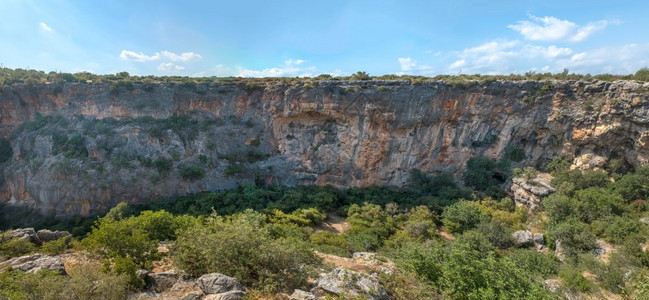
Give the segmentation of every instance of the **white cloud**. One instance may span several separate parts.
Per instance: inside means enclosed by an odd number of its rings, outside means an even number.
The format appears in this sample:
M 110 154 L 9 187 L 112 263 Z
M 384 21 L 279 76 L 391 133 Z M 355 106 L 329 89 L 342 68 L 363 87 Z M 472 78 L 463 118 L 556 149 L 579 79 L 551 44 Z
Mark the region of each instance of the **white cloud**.
M 176 54 L 172 52 L 166 51 L 160 51 L 159 55 L 172 61 L 180 61 L 184 62 L 196 60 L 201 60 L 202 56 L 193 52 L 185 52 L 180 54 Z M 158 56 L 158 53 L 154 54 Z
M 122 50 L 119 57 L 125 60 L 129 60 L 139 62 L 143 62 L 156 60 L 160 59 L 160 57 L 159 53 L 157 53 L 153 54 L 155 55 L 149 56 L 145 54 L 127 50 Z
M 462 67 L 466 65 L 466 61 L 463 59 L 461 59 L 456 61 L 449 66 L 449 69 L 457 69 Z
M 177 71 L 175 72 L 181 71 L 185 69 L 185 67 L 173 64 L 174 63 L 169 62 L 167 63 L 162 63 L 158 66 L 158 70 L 163 71 Z
M 564 65 L 572 71 L 580 73 L 591 73 L 596 74 L 600 73 L 629 74 L 634 73 L 639 69 L 643 67 L 649 66 L 649 43 L 644 44 L 629 44 L 618 46 L 605 47 L 588 50 L 557 61 L 557 64 Z
M 514 25 L 509 25 L 508 28 L 518 31 L 525 39 L 537 41 L 558 41 L 579 42 L 589 37 L 594 33 L 603 29 L 611 23 L 605 20 L 594 22 L 581 26 L 569 21 L 559 19 L 555 17 L 548 16 L 544 17 L 538 17 L 533 15 L 529 15 L 530 20 L 525 20 L 519 21 Z M 610 22 L 616 24 L 620 22 Z
M 201 60 L 202 56 L 193 52 L 186 52 L 179 54 L 167 51 L 156 52 L 152 55 L 148 55 L 128 50 L 122 50 L 120 54 L 120 58 L 127 60 L 139 62 L 153 61 L 157 60 L 166 59 L 172 61 L 180 61 L 185 62 L 195 60 Z
M 308 61 L 300 59 L 292 60 L 294 59 L 289 59 L 285 61 L 286 66 L 287 65 L 299 65 L 308 62 Z
M 290 77 L 294 76 L 307 77 L 312 77 L 317 69 L 313 66 L 304 67 L 300 66 L 308 61 L 304 60 L 298 59 L 297 60 L 289 59 L 285 61 L 283 66 L 276 67 L 259 70 L 248 69 L 241 67 L 237 67 L 237 76 L 242 77 Z
M 40 28 L 48 32 L 52 32 L 53 30 L 52 28 L 45 23 L 44 22 L 40 22 Z
M 547 66 L 546 70 L 552 69 L 553 61 L 568 57 L 573 53 L 573 49 L 554 46 L 541 46 L 528 44 L 524 44 L 517 40 L 496 40 L 473 47 L 467 48 L 460 52 L 456 52 L 456 57 L 454 62 L 447 67 L 450 72 L 455 72 L 461 69 L 462 73 L 503 74 L 501 73 L 519 72 L 530 69 L 526 66 L 541 64 Z
M 433 71 L 433 67 L 426 65 L 421 65 L 416 61 L 409 57 L 404 58 L 397 58 L 400 65 L 401 72 L 397 73 L 401 75 L 405 74 L 420 75 L 430 75 Z

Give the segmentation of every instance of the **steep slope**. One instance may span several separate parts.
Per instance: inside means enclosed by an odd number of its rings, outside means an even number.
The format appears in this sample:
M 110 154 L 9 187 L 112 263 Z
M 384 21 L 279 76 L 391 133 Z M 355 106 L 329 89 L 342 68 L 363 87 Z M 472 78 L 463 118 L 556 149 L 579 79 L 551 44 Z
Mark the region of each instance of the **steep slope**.
M 559 155 L 571 159 L 593 158 L 595 164 L 606 163 L 597 156 L 613 157 L 632 167 L 649 161 L 649 84 L 630 81 L 539 81 L 427 82 L 415 85 L 402 81 L 331 81 L 293 83 L 276 81 L 262 83 L 242 81 L 193 84 L 136 84 L 129 86 L 72 83 L 31 86 L 23 85 L 4 86 L 0 91 L 0 134 L 12 144 L 13 156 L 1 165 L 0 200 L 14 205 L 26 205 L 57 216 L 83 215 L 108 208 L 120 201 L 136 202 L 145 199 L 229 188 L 254 180 L 290 184 L 331 184 L 338 187 L 405 184 L 410 169 L 417 168 L 425 172 L 448 171 L 459 174 L 470 157 L 481 154 L 496 158 L 514 150 L 525 157 L 521 164 L 539 164 Z

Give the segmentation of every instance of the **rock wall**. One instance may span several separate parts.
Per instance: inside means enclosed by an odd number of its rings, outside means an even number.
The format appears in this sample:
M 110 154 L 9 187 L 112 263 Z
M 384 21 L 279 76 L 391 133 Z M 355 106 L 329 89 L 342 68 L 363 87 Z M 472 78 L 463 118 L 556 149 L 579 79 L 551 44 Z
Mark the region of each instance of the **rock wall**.
M 576 159 L 585 155 L 617 158 L 630 167 L 645 164 L 649 158 L 649 84 L 630 81 L 537 81 L 427 82 L 415 85 L 402 81 L 324 81 L 312 83 L 239 81 L 195 84 L 136 84 L 128 89 L 101 84 L 68 83 L 57 88 L 53 84 L 36 86 L 14 85 L 0 88 L 0 134 L 11 142 L 14 157 L 1 164 L 0 201 L 16 205 L 25 205 L 59 216 L 83 215 L 108 208 L 121 201 L 134 202 L 161 196 L 171 196 L 230 188 L 257 180 L 287 184 L 329 184 L 340 187 L 379 185 L 404 185 L 411 169 L 417 168 L 425 172 L 447 171 L 460 175 L 469 157 L 482 154 L 496 159 L 508 149 L 520 149 L 526 157 L 519 165 L 539 165 L 556 156 Z M 205 171 L 205 177 L 197 178 L 182 175 L 186 167 L 197 167 Z M 168 171 L 155 164 L 161 158 L 172 162 Z

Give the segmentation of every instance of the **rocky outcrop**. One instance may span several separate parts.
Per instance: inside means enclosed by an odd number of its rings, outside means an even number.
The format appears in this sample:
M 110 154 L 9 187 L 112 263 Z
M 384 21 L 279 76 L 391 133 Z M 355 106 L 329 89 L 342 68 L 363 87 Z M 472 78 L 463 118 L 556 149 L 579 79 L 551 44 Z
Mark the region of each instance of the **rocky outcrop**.
M 3 268 L 9 267 L 13 269 L 31 273 L 36 273 L 42 270 L 50 270 L 61 274 L 65 274 L 65 267 L 60 257 L 56 256 L 51 256 L 40 254 L 32 254 L 34 255 L 29 255 L 10 259 L 4 262 L 0 262 L 0 269 L 5 269 Z
M 135 84 L 127 90 L 104 84 L 67 83 L 55 89 L 54 85 L 11 85 L 0 88 L 0 136 L 10 140 L 14 156 L 0 166 L 0 202 L 15 206 L 31 207 L 49 215 L 64 216 L 83 215 L 106 210 L 122 200 L 131 203 L 147 199 L 231 188 L 257 179 L 286 184 L 329 184 L 339 187 L 378 185 L 404 185 L 412 168 L 428 173 L 443 171 L 461 174 L 469 157 L 480 155 L 497 158 L 513 147 L 525 155 L 520 165 L 537 165 L 559 155 L 571 160 L 590 154 L 599 157 L 617 157 L 625 165 L 636 166 L 649 162 L 649 83 L 586 81 L 482 81 L 450 82 L 434 81 L 415 84 L 404 81 L 330 81 L 308 82 L 270 81 L 222 81 L 192 84 Z M 201 177 L 184 176 L 183 168 L 200 167 L 206 173 Z M 584 158 L 577 162 L 581 165 L 601 165 L 601 161 Z
M 554 192 L 555 190 L 550 184 L 552 177 L 549 173 L 540 173 L 534 178 L 529 179 L 518 177 L 512 178 L 512 185 L 510 189 L 514 197 L 515 205 L 521 205 L 526 207 L 531 210 L 535 209 L 540 205 L 542 198 Z
M 216 294 L 223 293 L 231 291 L 243 291 L 243 285 L 236 278 L 227 276 L 219 273 L 209 273 L 211 274 L 206 274 L 197 279 L 197 283 L 201 290 L 206 294 Z
M 375 300 L 391 299 L 387 292 L 381 285 L 376 275 L 369 275 L 339 267 L 328 273 L 322 273 L 314 282 L 315 287 L 310 292 L 319 297 L 333 294 L 333 295 L 352 298 L 360 296 Z
M 43 229 L 35 232 L 34 228 L 21 228 L 8 231 L 7 236 L 10 238 L 28 239 L 30 241 L 36 244 L 40 244 L 56 240 L 60 238 L 67 237 L 71 237 L 70 233 L 66 231 L 52 231 L 45 229 Z

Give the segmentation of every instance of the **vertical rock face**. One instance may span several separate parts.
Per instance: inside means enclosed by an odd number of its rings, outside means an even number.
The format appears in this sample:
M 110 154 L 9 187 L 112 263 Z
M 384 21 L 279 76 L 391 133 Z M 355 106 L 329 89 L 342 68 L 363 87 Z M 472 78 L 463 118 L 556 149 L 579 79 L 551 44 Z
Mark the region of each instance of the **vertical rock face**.
M 135 202 L 159 196 L 169 196 L 231 188 L 256 179 L 287 184 L 331 184 L 338 187 L 405 184 L 410 169 L 417 168 L 425 172 L 445 171 L 460 174 L 469 158 L 476 155 L 499 157 L 508 149 L 517 149 L 526 155 L 521 165 L 543 163 L 558 155 L 571 159 L 579 157 L 615 157 L 628 166 L 644 165 L 649 159 L 649 85 L 632 82 L 538 81 L 428 82 L 416 85 L 401 81 L 332 81 L 308 83 L 241 82 L 182 85 L 162 84 L 145 86 L 136 84 L 129 90 L 119 90 L 106 85 L 66 84 L 56 94 L 52 85 L 29 86 L 17 85 L 0 88 L 0 134 L 12 144 L 13 156 L 1 165 L 0 200 L 15 205 L 26 205 L 60 216 L 82 215 L 108 208 L 120 201 Z

